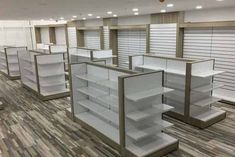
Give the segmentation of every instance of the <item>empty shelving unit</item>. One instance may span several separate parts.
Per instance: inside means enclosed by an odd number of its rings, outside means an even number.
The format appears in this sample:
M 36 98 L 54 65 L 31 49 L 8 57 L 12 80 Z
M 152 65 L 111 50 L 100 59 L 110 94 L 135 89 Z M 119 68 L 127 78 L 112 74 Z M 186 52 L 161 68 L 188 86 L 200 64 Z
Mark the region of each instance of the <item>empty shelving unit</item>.
M 76 48 L 70 48 L 68 49 L 68 53 L 70 57 L 69 61 L 72 63 L 76 63 L 90 61 L 94 61 L 105 60 L 107 65 L 113 65 L 113 58 L 114 58 L 118 57 L 112 54 L 112 50 L 97 50 L 85 48 L 78 48 L 74 47 Z
M 166 128 L 171 126 L 172 124 L 163 120 L 162 119 L 162 113 L 166 112 L 174 108 L 163 103 L 163 95 L 173 91 L 173 89 L 165 88 L 163 82 L 164 78 L 163 71 L 158 71 L 136 74 L 135 72 L 114 67 L 92 62 L 83 62 L 83 63 L 70 64 L 71 97 L 72 107 L 65 112 L 76 121 L 89 130 L 93 132 L 108 144 L 118 150 L 122 155 L 127 157 L 132 156 L 140 157 L 157 156 L 162 156 L 178 148 L 178 140 L 162 132 Z
M 138 55 L 134 56 L 130 56 L 129 59 L 130 65 L 130 69 L 141 71 L 143 72 L 157 70 L 165 70 L 165 78 L 164 82 L 166 87 L 176 90 L 165 95 L 165 102 L 175 108 L 171 111 L 167 112 L 166 114 L 182 121 L 200 128 L 205 128 L 225 118 L 226 116 L 226 112 L 217 108 L 213 106 L 212 107 L 213 103 L 218 102 L 220 99 L 213 96 L 213 91 L 223 86 L 222 84 L 217 84 L 213 82 L 213 78 L 215 75 L 223 73 L 223 71 L 214 71 L 214 59 L 204 60 L 196 60 L 177 58 L 166 57 L 151 55 Z
M 21 53 L 18 53 L 19 62 L 20 66 L 21 80 L 24 87 L 32 91 L 38 95 L 40 99 L 44 100 L 48 100 L 58 98 L 69 96 L 69 89 L 67 89 L 67 85 L 65 77 L 64 54 L 43 54 L 36 51 L 21 51 Z
M 68 68 L 69 59 L 68 54 L 68 50 L 67 45 L 60 45 L 56 44 L 58 45 L 50 45 L 49 48 L 49 53 L 51 54 L 55 54 L 60 53 L 64 54 L 65 65 L 65 69 L 67 72 Z
M 9 79 L 13 80 L 18 79 L 20 78 L 20 74 L 18 58 L 17 54 L 18 50 L 20 52 L 23 50 L 27 50 L 27 47 L 2 47 L 0 51 L 0 65 L 1 73 L 2 73 L 8 77 Z

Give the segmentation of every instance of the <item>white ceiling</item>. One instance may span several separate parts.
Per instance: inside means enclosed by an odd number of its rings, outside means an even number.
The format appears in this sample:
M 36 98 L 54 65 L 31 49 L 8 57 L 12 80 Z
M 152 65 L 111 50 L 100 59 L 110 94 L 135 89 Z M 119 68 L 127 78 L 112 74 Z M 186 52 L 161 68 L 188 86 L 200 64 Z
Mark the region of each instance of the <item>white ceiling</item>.
M 109 17 L 113 15 L 107 15 L 106 11 L 111 11 L 119 16 L 133 15 L 132 8 L 139 8 L 139 14 L 159 13 L 161 9 L 165 9 L 168 11 L 194 10 L 196 5 L 202 5 L 204 10 L 206 8 L 231 7 L 235 6 L 235 0 L 225 0 L 222 2 L 218 2 L 215 0 L 167 0 L 163 3 L 160 3 L 159 0 L 0 0 L 0 20 L 34 20 L 43 19 L 48 20 L 49 18 L 58 19 L 61 17 L 65 17 L 65 19 L 70 20 L 72 17 L 72 15 L 78 15 L 77 19 L 81 19 L 84 17 L 92 19 L 99 15 L 99 16 L 104 17 Z M 167 3 L 173 3 L 175 7 L 167 8 L 166 6 Z M 91 18 L 86 15 L 91 12 L 93 15 Z

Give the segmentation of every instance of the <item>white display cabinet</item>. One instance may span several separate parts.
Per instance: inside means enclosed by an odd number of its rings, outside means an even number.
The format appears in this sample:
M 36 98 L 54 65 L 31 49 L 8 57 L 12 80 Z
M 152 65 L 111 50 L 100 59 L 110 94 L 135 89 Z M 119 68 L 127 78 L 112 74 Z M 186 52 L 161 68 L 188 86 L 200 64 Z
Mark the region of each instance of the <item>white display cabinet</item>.
M 214 59 L 206 60 L 194 60 L 178 58 L 163 57 L 159 56 L 149 55 L 137 55 L 129 57 L 130 67 L 128 68 L 135 70 L 143 72 L 157 70 L 165 70 L 165 81 L 164 79 L 165 86 L 176 90 L 165 95 L 165 103 L 166 103 L 174 107 L 174 110 L 166 113 L 166 114 L 182 121 L 190 124 L 200 128 L 205 128 L 225 118 L 226 116 L 226 112 L 217 108 L 211 105 L 221 100 L 212 95 L 213 91 L 223 86 L 223 85 L 214 83 L 213 78 L 215 75 L 223 73 L 223 71 L 214 71 Z
M 67 110 L 67 114 L 83 126 L 92 131 L 104 141 L 118 150 L 122 156 L 134 156 L 138 157 L 157 156 L 162 156 L 178 148 L 178 140 L 162 132 L 166 128 L 172 126 L 172 124 L 163 120 L 162 119 L 162 113 L 166 112 L 174 108 L 163 103 L 163 95 L 174 90 L 165 87 L 163 82 L 164 78 L 163 71 L 158 71 L 136 74 L 135 72 L 92 62 L 70 64 L 71 93 L 72 108 Z
M 10 79 L 13 80 L 19 79 L 20 77 L 19 65 L 18 61 L 17 52 L 23 50 L 27 50 L 27 47 L 6 47 L 2 46 L 0 52 L 0 68 L 2 73 Z
M 68 71 L 68 65 L 69 61 L 68 52 L 67 45 L 50 45 L 49 48 L 49 53 L 51 54 L 55 54 L 60 53 L 64 54 L 65 66 L 65 70 Z
M 33 91 L 38 95 L 40 99 L 44 100 L 48 100 L 58 98 L 69 96 L 69 90 L 67 87 L 67 85 L 65 77 L 64 58 L 64 54 L 43 54 L 36 51 L 21 51 L 18 55 L 20 67 L 21 79 L 23 86 Z
M 69 59 L 71 63 L 76 63 L 90 61 L 94 61 L 105 60 L 107 65 L 113 65 L 113 59 L 117 57 L 118 56 L 113 55 L 112 50 L 95 50 L 84 48 L 78 48 L 74 47 L 76 48 L 69 48 L 68 50 L 70 58 L 71 59 Z
M 36 45 L 36 51 L 37 51 L 48 54 L 50 53 L 50 46 L 54 44 L 52 43 L 50 44 L 38 43 Z

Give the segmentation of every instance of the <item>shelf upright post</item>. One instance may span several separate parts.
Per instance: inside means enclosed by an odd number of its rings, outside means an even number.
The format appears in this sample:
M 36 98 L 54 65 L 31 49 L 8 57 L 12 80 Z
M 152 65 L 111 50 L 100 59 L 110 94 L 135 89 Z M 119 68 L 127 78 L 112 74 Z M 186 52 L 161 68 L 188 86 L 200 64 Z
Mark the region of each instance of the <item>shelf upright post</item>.
M 119 106 L 119 128 L 120 142 L 121 150 L 121 154 L 125 154 L 126 139 L 125 134 L 125 95 L 124 91 L 125 93 L 124 86 L 124 78 L 122 77 L 118 77 L 118 84 Z
M 190 100 L 191 93 L 190 95 L 191 91 L 191 80 L 192 64 L 188 62 L 187 61 L 186 65 L 185 86 L 185 96 L 184 100 L 185 98 L 184 103 L 185 104 L 184 113 L 185 121 L 188 122 L 189 122 L 190 114 L 190 104 L 191 98 Z
M 40 82 L 39 77 L 38 66 L 37 59 L 37 55 L 34 55 L 34 57 L 35 69 L 36 75 L 37 85 L 39 97 L 40 95 L 41 97 L 40 84 L 39 80 Z
M 9 66 L 8 61 L 7 50 L 6 49 L 8 48 L 4 48 L 5 55 L 6 61 L 7 75 L 10 76 Z

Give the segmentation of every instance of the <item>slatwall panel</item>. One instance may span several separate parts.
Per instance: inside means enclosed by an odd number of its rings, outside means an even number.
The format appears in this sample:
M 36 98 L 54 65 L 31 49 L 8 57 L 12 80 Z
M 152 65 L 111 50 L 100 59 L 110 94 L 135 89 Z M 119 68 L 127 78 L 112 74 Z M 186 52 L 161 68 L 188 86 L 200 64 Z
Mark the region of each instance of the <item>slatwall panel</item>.
M 66 43 L 66 37 L 65 28 L 63 27 L 56 27 L 55 29 L 56 43 L 58 45 L 65 45 Z
M 67 28 L 68 32 L 68 39 L 69 47 L 77 47 L 77 40 L 76 27 L 69 27 Z
M 207 59 L 211 57 L 211 51 L 212 33 L 212 28 L 206 28 L 204 29 L 185 29 L 184 36 L 184 57 L 190 58 L 203 59 Z
M 104 48 L 105 50 L 110 49 L 110 41 L 109 38 L 110 40 L 110 36 L 109 27 L 108 26 L 104 26 L 103 28 L 104 38 Z
M 47 28 L 40 28 L 41 38 L 41 42 L 45 44 L 49 44 L 50 43 L 49 32 L 49 28 L 45 27 Z
M 216 58 L 215 69 L 225 71 L 227 72 L 214 77 L 215 82 L 220 83 L 225 85 L 224 87 L 215 91 L 214 94 L 215 95 L 231 101 L 235 101 L 234 94 L 235 96 L 235 28 L 211 28 L 207 29 L 200 29 L 196 30 L 192 29 L 185 31 L 184 52 L 184 57 L 197 58 Z
M 171 57 L 175 57 L 176 55 L 176 36 L 177 24 L 151 24 L 150 27 L 150 53 L 154 53 L 158 55 Z
M 142 54 L 146 53 L 146 32 L 142 30 L 119 30 L 118 33 L 118 58 L 119 66 L 124 68 L 128 68 L 128 57 L 131 55 Z
M 89 48 L 90 49 L 98 49 L 102 48 L 100 46 L 100 35 L 99 31 L 93 30 L 88 30 L 90 31 L 86 30 L 88 31 L 84 31 L 84 39 L 85 47 Z

